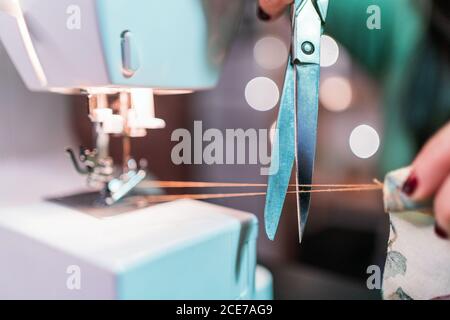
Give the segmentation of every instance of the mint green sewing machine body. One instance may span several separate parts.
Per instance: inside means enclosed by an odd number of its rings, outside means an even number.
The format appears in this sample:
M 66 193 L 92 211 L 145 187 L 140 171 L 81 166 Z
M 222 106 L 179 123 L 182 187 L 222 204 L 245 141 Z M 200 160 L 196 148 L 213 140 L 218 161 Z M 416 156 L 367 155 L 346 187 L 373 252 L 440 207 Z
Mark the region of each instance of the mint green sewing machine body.
M 228 47 L 237 30 L 241 10 L 243 5 L 241 1 L 233 1 L 227 2 L 214 0 L 206 1 L 202 0 L 160 1 L 137 0 L 136 5 L 130 6 L 130 0 L 96 0 L 100 32 L 110 78 L 112 84 L 123 86 L 143 86 L 155 88 L 182 89 L 194 90 L 212 88 L 217 84 Z M 119 36 L 128 30 L 132 35 L 132 41 L 131 50 L 137 51 L 131 54 L 139 61 L 135 61 L 136 73 L 131 77 L 124 77 L 122 68 L 116 67 L 122 65 L 121 42 Z M 167 18 L 172 13 L 181 13 L 171 18 Z
M 79 208 L 67 206 L 57 201 L 42 201 L 26 205 L 10 207 L 0 205 L 0 268 L 2 283 L 0 290 L 0 298 L 5 299 L 249 299 L 263 298 L 269 300 L 272 296 L 272 284 L 270 274 L 258 267 L 256 274 L 256 243 L 258 230 L 256 218 L 252 215 L 235 210 L 201 202 L 186 200 L 181 200 L 103 217 L 95 217 Z M 80 276 L 80 283 L 68 281 L 78 272 Z
M 74 93 L 90 89 L 122 89 L 140 87 L 170 90 L 196 90 L 213 88 L 218 82 L 227 52 L 237 31 L 243 10 L 243 0 L 185 0 L 163 1 L 133 0 L 25 0 L 18 2 L 11 0 L 1 0 L 0 7 L 1 39 L 28 88 L 34 91 L 49 91 L 67 93 Z
M 213 88 L 218 82 L 225 58 L 242 16 L 244 0 L 173 0 L 169 1 L 121 0 L 0 0 L 0 38 L 23 80 L 30 90 L 74 94 L 85 94 L 89 97 L 90 117 L 97 134 L 96 149 L 80 156 L 82 160 L 90 159 L 91 166 L 78 167 L 79 171 L 91 174 L 106 168 L 99 176 L 105 184 L 112 180 L 125 187 L 109 204 L 119 199 L 147 174 L 133 162 L 128 169 L 121 177 L 107 176 L 113 172 L 108 152 L 108 135 L 116 131 L 131 139 L 131 124 L 109 104 L 113 97 L 131 116 L 143 109 L 146 116 L 152 118 L 153 94 L 169 94 Z M 104 219 L 97 220 L 73 208 L 58 204 L 42 202 L 32 206 L 0 209 L 0 238 L 14 236 L 14 246 L 10 246 L 13 240 L 3 241 L 1 273 L 12 275 L 0 290 L 1 297 L 50 298 L 98 298 L 139 299 L 175 298 L 192 299 L 247 299 L 271 297 L 271 282 L 267 276 L 264 286 L 255 282 L 257 222 L 255 216 L 198 202 L 184 201 L 142 209 Z M 80 265 L 84 276 L 81 290 L 67 290 L 64 278 L 67 265 Z M 22 266 L 31 262 L 39 267 L 23 272 Z M 106 121 L 115 120 L 117 127 L 107 130 Z M 137 130 L 137 136 L 154 127 L 144 127 Z M 30 247 L 36 248 L 31 256 L 27 254 Z M 154 121 L 160 129 L 164 122 Z M 76 160 L 76 152 L 71 152 L 72 158 Z M 19 286 L 16 279 L 23 279 Z

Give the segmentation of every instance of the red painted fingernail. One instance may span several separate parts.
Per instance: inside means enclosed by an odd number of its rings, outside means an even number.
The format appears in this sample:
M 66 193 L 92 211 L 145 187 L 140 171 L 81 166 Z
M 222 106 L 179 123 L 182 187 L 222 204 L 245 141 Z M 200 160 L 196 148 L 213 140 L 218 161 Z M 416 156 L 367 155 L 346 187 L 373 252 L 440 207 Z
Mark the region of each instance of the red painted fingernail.
M 270 15 L 265 12 L 260 6 L 258 6 L 257 13 L 257 15 L 260 20 L 267 21 L 271 19 Z
M 410 196 L 414 193 L 417 188 L 418 184 L 418 180 L 416 176 L 413 174 L 411 174 L 404 184 L 402 188 L 402 192 Z
M 440 238 L 444 239 L 448 239 L 448 235 L 446 231 L 437 224 L 435 224 L 435 232 Z

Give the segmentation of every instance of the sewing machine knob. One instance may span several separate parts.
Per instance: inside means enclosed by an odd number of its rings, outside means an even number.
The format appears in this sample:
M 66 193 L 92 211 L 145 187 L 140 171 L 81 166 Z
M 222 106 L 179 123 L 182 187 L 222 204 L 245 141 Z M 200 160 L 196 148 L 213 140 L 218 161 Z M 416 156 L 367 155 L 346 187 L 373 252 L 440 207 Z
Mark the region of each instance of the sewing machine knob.
M 131 78 L 140 67 L 140 61 L 136 41 L 133 35 L 130 31 L 124 31 L 121 36 L 121 43 L 122 65 L 122 70 L 124 77 Z

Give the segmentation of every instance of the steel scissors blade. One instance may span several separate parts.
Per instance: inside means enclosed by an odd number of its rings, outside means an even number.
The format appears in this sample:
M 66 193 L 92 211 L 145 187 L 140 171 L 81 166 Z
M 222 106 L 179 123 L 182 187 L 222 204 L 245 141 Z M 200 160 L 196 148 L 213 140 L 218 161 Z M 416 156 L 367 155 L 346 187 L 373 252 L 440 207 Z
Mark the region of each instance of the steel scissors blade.
M 273 240 L 277 230 L 289 184 L 293 165 L 296 163 L 297 209 L 299 229 L 299 240 L 301 241 L 308 216 L 310 204 L 310 193 L 298 193 L 300 190 L 299 185 L 311 185 L 313 173 L 316 145 L 320 70 L 320 42 L 328 7 L 328 0 L 296 0 L 293 5 L 292 16 L 292 46 L 286 69 L 284 84 L 277 123 L 277 131 L 273 143 L 271 168 L 269 174 L 268 185 L 265 208 L 265 227 L 268 238 Z M 302 187 L 302 191 L 311 189 Z

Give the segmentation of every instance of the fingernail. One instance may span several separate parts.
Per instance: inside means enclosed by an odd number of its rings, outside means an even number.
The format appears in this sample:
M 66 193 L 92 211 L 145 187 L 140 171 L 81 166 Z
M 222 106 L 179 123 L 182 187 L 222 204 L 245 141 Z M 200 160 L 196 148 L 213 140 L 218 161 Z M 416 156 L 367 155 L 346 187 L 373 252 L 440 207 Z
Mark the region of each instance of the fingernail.
M 404 184 L 402 188 L 402 192 L 409 196 L 410 196 L 414 193 L 417 188 L 418 184 L 418 180 L 416 176 L 413 174 L 411 174 Z
M 267 21 L 271 19 L 270 15 L 265 12 L 260 6 L 258 6 L 257 13 L 258 18 L 263 21 Z
M 437 224 L 435 224 L 435 232 L 440 238 L 444 239 L 448 239 L 448 235 L 446 231 Z

